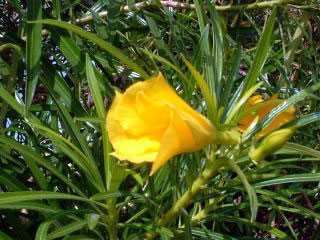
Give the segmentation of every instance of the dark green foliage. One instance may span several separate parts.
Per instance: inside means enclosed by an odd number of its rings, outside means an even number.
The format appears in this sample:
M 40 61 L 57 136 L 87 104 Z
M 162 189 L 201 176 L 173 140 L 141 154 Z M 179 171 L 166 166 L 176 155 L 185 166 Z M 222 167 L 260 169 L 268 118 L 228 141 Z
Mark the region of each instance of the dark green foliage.
M 136 1 L 112 0 L 52 0 L 46 1 L 2 0 L 0 4 L 0 220 L 0 239 L 66 239 L 142 239 L 149 236 L 164 239 L 318 239 L 320 232 L 319 195 L 320 170 L 319 127 L 320 32 L 319 1 L 301 1 L 287 5 L 281 0 L 280 6 L 246 10 L 222 9 L 205 0 L 183 1 L 192 3 L 187 8 L 162 6 L 158 0 L 137 9 Z M 110 155 L 112 151 L 105 125 L 105 116 L 114 95 L 114 91 L 122 91 L 136 81 L 146 79 L 160 70 L 170 83 L 187 102 L 205 115 L 220 129 L 232 129 L 244 112 L 243 104 L 255 91 L 265 96 L 276 94 L 288 101 L 277 107 L 247 133 L 242 144 L 231 151 L 233 157 L 201 190 L 171 223 L 158 227 L 157 222 L 188 189 L 204 168 L 213 150 L 209 147 L 203 151 L 179 156 L 170 161 L 154 176 L 149 177 L 149 165 L 132 165 L 126 162 L 120 162 Z M 249 159 L 248 152 L 252 143 L 252 136 L 290 105 L 296 106 L 298 119 L 287 126 L 299 126 L 294 138 L 279 151 L 256 164 Z M 218 155 L 228 156 L 229 147 L 216 146 Z M 216 1 L 217 6 L 228 5 L 227 1 Z M 248 3 L 241 0 L 239 4 Z

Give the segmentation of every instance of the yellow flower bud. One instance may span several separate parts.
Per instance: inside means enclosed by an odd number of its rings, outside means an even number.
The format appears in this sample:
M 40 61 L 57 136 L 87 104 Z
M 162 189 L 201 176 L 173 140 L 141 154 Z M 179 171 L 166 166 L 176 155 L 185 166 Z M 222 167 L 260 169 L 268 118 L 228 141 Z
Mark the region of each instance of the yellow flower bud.
M 110 109 L 107 115 L 106 125 L 110 140 L 115 152 L 111 154 L 121 160 L 127 160 L 134 163 L 151 162 L 152 166 L 151 174 L 153 174 L 171 158 L 178 154 L 195 151 L 199 150 L 209 143 L 219 143 L 232 144 L 239 143 L 240 139 L 239 135 L 226 132 L 218 132 L 208 119 L 193 109 L 182 99 L 175 92 L 166 81 L 161 73 L 157 76 L 145 81 L 138 82 L 129 87 L 124 93 L 117 93 Z
M 295 128 L 284 128 L 286 129 L 281 129 L 273 132 L 264 138 L 261 142 L 257 148 L 252 147 L 249 152 L 249 156 L 252 160 L 257 162 L 264 159 L 266 156 L 271 154 L 275 152 L 281 148 L 290 138 L 294 133 L 295 132 Z
M 284 101 L 279 99 L 277 95 L 273 95 L 269 100 L 264 101 L 261 95 L 256 95 L 249 98 L 245 106 L 245 110 L 251 111 L 251 113 L 243 117 L 239 122 L 239 128 L 241 132 L 245 131 L 255 119 L 258 115 L 260 121 L 276 107 Z M 257 133 L 256 137 L 259 139 L 267 135 L 273 131 L 279 128 L 285 124 L 295 119 L 295 109 L 292 105 L 289 108 L 282 112 L 272 120 L 270 124 Z

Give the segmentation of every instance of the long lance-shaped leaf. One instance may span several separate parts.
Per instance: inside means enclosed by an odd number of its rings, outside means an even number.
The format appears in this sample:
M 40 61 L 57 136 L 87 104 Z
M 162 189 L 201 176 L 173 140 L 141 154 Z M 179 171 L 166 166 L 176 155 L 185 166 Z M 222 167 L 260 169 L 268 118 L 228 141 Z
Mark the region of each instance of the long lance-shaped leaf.
M 194 87 L 194 85 L 189 81 L 187 77 L 179 67 L 179 66 L 176 65 L 172 63 L 168 60 L 158 55 L 157 55 L 146 49 L 143 49 L 141 50 L 151 58 L 156 60 L 165 65 L 171 68 L 175 71 L 176 71 L 179 76 L 191 87 Z
M 77 144 L 86 156 L 89 161 L 91 166 L 96 165 L 95 159 L 93 158 L 92 153 L 87 143 L 76 126 L 74 122 L 72 117 L 65 106 L 59 100 L 52 88 L 49 87 L 50 85 L 49 79 L 47 79 L 47 76 L 43 76 L 42 81 L 48 88 L 50 94 L 56 105 L 59 110 L 59 113 L 63 121 L 68 132 L 72 138 Z M 104 191 L 104 186 L 100 183 L 102 183 L 102 179 L 98 181 L 100 188 L 99 186 L 100 191 Z M 100 177 L 100 174 L 96 176 L 96 177 Z M 40 125 L 42 124 L 37 124 Z
M 188 68 L 196 82 L 197 86 L 200 88 L 201 92 L 207 103 L 208 107 L 208 115 L 209 119 L 213 121 L 213 123 L 217 116 L 216 111 L 216 104 L 214 101 L 215 98 L 213 96 L 209 86 L 202 76 L 191 63 L 182 56 L 182 59 Z
M 286 149 L 295 151 L 297 154 L 301 155 L 301 154 L 314 157 L 320 159 L 320 151 L 314 149 L 297 143 L 288 142 L 284 147 Z
M 85 156 L 81 150 L 71 142 L 67 139 L 58 134 L 52 130 L 42 125 L 35 124 L 31 125 L 44 133 L 44 135 L 49 137 L 59 149 L 73 160 L 75 164 L 77 164 L 85 173 L 91 183 L 99 190 L 101 190 L 101 185 L 103 189 L 103 184 L 101 176 L 97 166 L 90 161 L 87 156 Z
M 81 190 L 79 189 L 57 170 L 56 168 L 40 157 L 35 155 L 35 153 L 30 151 L 26 146 L 23 146 L 12 140 L 7 138 L 2 138 L 0 141 L 8 146 L 15 146 L 16 150 L 18 148 L 26 154 L 28 154 L 28 159 L 32 159 L 35 161 L 28 162 L 33 164 L 36 162 L 45 167 L 77 192 L 82 194 Z M 0 97 L 5 101 L 15 110 L 23 116 L 25 116 L 23 109 L 23 105 L 18 104 L 12 96 L 0 85 Z M 92 171 L 95 176 L 98 180 L 92 182 L 97 182 L 100 190 L 104 189 L 101 177 L 99 174 L 96 165 L 90 157 L 85 159 L 90 159 L 90 164 L 94 171 Z M 42 125 L 39 119 L 32 115 L 29 115 L 28 118 L 34 126 L 41 128 Z M 42 130 L 46 129 L 47 128 L 42 127 Z M 73 147 L 74 145 L 70 146 Z M 51 133 L 53 132 L 48 132 Z M 100 180 L 99 177 L 100 176 Z
M 265 24 L 263 32 L 258 44 L 255 56 L 253 62 L 253 63 L 245 80 L 245 85 L 243 93 L 244 93 L 254 85 L 255 85 L 259 76 L 260 75 L 265 62 L 266 62 L 271 46 L 271 39 L 273 34 L 273 30 L 275 22 L 277 12 L 277 8 L 274 8 L 271 14 Z
M 233 119 L 239 111 L 244 105 L 253 93 L 260 87 L 262 83 L 258 83 L 253 86 L 247 91 L 245 93 L 241 98 L 235 105 L 234 107 L 229 109 L 230 110 L 227 114 L 227 118 L 225 122 L 226 124 L 230 124 Z
M 10 203 L 4 204 L 0 204 L 0 209 L 7 209 L 5 210 L 11 209 L 16 210 L 25 209 L 32 210 L 44 213 L 57 213 L 62 210 L 60 209 L 58 209 L 52 206 L 46 205 L 42 203 L 34 202 L 31 201 L 28 201 L 24 202 Z M 17 190 L 16 192 L 18 192 Z
M 0 230 L 0 239 L 3 240 L 14 240 L 6 234 Z
M 48 232 L 50 225 L 52 222 L 48 221 L 50 222 L 45 222 L 41 224 L 40 225 L 37 230 L 35 238 L 35 240 L 47 240 L 48 234 Z
M 26 117 L 26 115 L 24 110 L 24 106 L 18 103 L 12 95 L 2 86 L 0 86 L 0 96 L 3 100 L 4 101 L 14 110 L 20 114 L 21 116 Z M 38 118 L 31 114 L 28 115 L 28 120 L 37 123 L 41 123 L 39 119 Z
M 258 207 L 258 201 L 257 196 L 255 190 L 250 184 L 246 176 L 237 164 L 232 158 L 229 158 L 228 161 L 229 165 L 232 169 L 235 173 L 236 172 L 242 183 L 244 187 L 247 192 L 249 198 L 251 213 L 251 222 L 255 221 L 257 213 Z
M 40 68 L 41 46 L 41 30 L 42 26 L 41 22 L 36 24 L 27 24 L 26 57 L 27 72 L 26 93 L 25 95 L 26 99 L 26 110 L 31 105 L 36 86 L 38 82 Z M 38 20 L 42 18 L 42 1 L 36 0 L 29 0 L 27 6 L 28 6 L 27 11 L 27 15 L 28 21 Z
M 1 85 L 0 88 L 0 97 L 9 104 L 12 108 L 23 116 L 25 116 L 25 111 L 24 113 L 23 105 L 19 104 Z M 71 184 L 70 187 L 76 189 L 77 193 L 81 193 L 80 189 L 79 189 L 66 178 L 61 174 L 59 172 L 54 166 L 52 166 L 44 160 L 42 159 L 43 160 L 37 163 L 41 165 L 42 165 L 54 173 L 62 180 L 67 184 Z M 98 171 L 91 154 L 89 154 L 88 158 L 86 158 L 90 160 L 90 166 L 96 171 L 93 171 L 93 172 L 98 180 L 97 182 L 100 190 L 104 189 L 102 181 L 100 174 L 96 174 L 100 171 Z M 41 128 L 42 125 L 39 119 L 32 115 L 28 115 L 28 120 L 33 124 L 39 128 Z M 14 145 L 20 147 L 18 148 L 27 147 L 21 145 L 14 141 L 6 138 L 3 138 L 3 143 L 12 146 Z M 86 146 L 85 150 L 89 151 L 83 140 L 79 140 L 82 141 L 82 146 Z M 8 144 L 7 140 L 8 141 L 11 141 L 12 144 Z M 39 158 L 35 158 L 31 156 L 31 159 L 37 159 Z M 26 152 L 28 152 L 28 149 L 25 149 Z M 74 123 L 70 120 L 72 124 Z M 100 180 L 99 178 L 100 175 Z
M 0 205 L 5 204 L 11 204 L 28 201 L 39 200 L 59 199 L 64 200 L 73 200 L 85 202 L 97 205 L 107 209 L 107 206 L 101 203 L 92 200 L 87 198 L 82 197 L 75 195 L 63 193 L 54 192 L 46 191 L 22 191 L 20 192 L 4 192 L 0 193 Z
M 227 75 L 223 88 L 223 93 L 221 96 L 221 105 L 225 107 L 225 112 L 229 111 L 226 107 L 227 103 L 229 99 L 231 99 L 232 94 L 231 94 L 235 84 L 238 74 L 240 64 L 241 56 L 241 49 L 238 45 L 233 51 L 232 57 L 227 65 L 231 67 L 227 68 Z
M 28 146 L 22 145 L 13 140 L 10 139 L 6 137 L 0 137 L 0 143 L 2 143 L 7 149 L 9 145 L 10 147 L 15 149 L 19 152 L 24 156 L 26 157 L 49 170 L 51 173 L 61 180 L 72 189 L 79 194 L 79 195 L 84 196 L 84 195 L 81 190 L 62 174 L 61 174 L 59 170 L 54 167 L 54 166 L 44 159 L 38 154 L 30 149 Z
M 71 233 L 75 232 L 81 229 L 88 224 L 88 221 L 86 220 L 82 220 L 80 221 L 76 221 L 66 225 L 54 231 L 49 234 L 47 239 L 49 240 L 59 238 Z
M 5 172 L 4 170 L 0 169 L 0 184 L 6 186 L 6 188 L 10 191 L 14 191 L 27 190 L 27 188 L 23 183 L 18 180 L 13 176 Z
M 54 26 L 59 27 L 72 32 L 94 43 L 101 48 L 107 51 L 121 62 L 129 67 L 134 71 L 140 74 L 142 78 L 148 78 L 149 76 L 142 68 L 133 62 L 132 61 L 129 57 L 122 53 L 122 51 L 114 46 L 110 43 L 99 38 L 96 34 L 92 33 L 86 31 L 81 28 L 69 23 L 64 22 L 50 19 L 43 19 L 45 20 L 34 21 L 31 23 L 38 24 L 45 24 Z
M 217 97 L 217 101 L 220 102 L 221 96 L 222 83 L 221 83 L 223 67 L 224 55 L 224 33 L 223 33 L 221 20 L 219 15 L 216 11 L 214 7 L 210 4 L 209 7 L 211 17 L 212 25 L 211 32 L 212 30 L 212 51 L 210 59 L 213 61 L 214 78 L 215 84 L 216 89 L 215 89 Z
M 319 182 L 320 180 L 320 173 L 309 173 L 305 174 L 294 174 L 276 178 L 274 179 L 268 180 L 254 184 L 256 185 L 253 186 L 258 187 L 263 187 L 276 185 L 290 183 L 309 182 Z
M 100 119 L 105 119 L 106 113 L 104 105 L 103 99 L 100 88 L 99 89 L 99 84 L 95 74 L 93 63 L 88 54 L 86 56 L 86 75 L 91 94 L 92 95 L 96 110 L 98 115 Z

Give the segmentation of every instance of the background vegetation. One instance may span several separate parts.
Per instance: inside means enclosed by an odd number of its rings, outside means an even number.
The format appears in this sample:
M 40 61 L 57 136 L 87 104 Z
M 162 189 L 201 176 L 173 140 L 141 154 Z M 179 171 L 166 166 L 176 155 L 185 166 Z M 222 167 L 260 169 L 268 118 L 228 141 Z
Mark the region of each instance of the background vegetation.
M 96 0 L 0 0 L 0 182 L 0 239 L 139 239 L 148 238 L 171 239 L 320 239 L 320 210 L 319 129 L 318 125 L 320 64 L 320 9 L 318 0 L 306 1 L 276 0 L 264 2 L 216 0 L 172 1 Z M 149 165 L 134 166 L 109 157 L 111 149 L 105 128 L 105 115 L 116 89 L 123 90 L 132 83 L 161 71 L 182 97 L 195 108 L 204 113 L 208 112 L 201 91 L 201 82 L 195 73 L 196 69 L 203 74 L 217 105 L 213 121 L 222 128 L 229 128 L 224 122 L 233 107 L 240 102 L 239 91 L 247 95 L 249 88 L 261 81 L 257 91 L 264 96 L 278 94 L 282 98 L 289 98 L 288 105 L 295 105 L 299 119 L 294 124 L 301 127 L 292 139 L 279 151 L 256 165 L 247 157 L 250 141 L 243 143 L 235 161 L 235 166 L 222 168 L 193 199 L 192 203 L 168 224 L 158 225 L 157 221 L 190 186 L 205 166 L 208 151 L 182 155 L 169 162 L 154 177 L 149 177 Z M 266 117 L 265 124 L 283 109 L 278 108 Z M 193 64 L 188 68 L 184 59 Z

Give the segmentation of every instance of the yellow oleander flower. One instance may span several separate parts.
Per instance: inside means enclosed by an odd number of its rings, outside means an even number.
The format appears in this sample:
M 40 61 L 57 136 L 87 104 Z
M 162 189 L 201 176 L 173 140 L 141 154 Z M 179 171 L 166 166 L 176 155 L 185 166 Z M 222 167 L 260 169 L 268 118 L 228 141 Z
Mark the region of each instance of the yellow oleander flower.
M 243 117 L 239 122 L 239 128 L 242 133 L 247 129 L 257 116 L 259 117 L 259 120 L 261 120 L 276 107 L 284 101 L 279 100 L 277 95 L 273 95 L 269 100 L 265 101 L 263 100 L 261 95 L 256 95 L 248 99 L 245 108 L 251 113 Z M 274 130 L 279 128 L 290 121 L 295 119 L 295 107 L 291 106 L 274 118 L 268 126 L 260 131 L 256 136 L 257 138 L 261 138 L 267 135 Z
M 182 99 L 177 94 L 168 84 L 161 73 L 159 75 L 151 79 L 135 83 L 131 86 L 123 93 L 117 93 L 110 109 L 107 115 L 107 129 L 111 143 L 114 149 L 112 155 L 121 160 L 127 160 L 134 163 L 152 162 L 152 169 L 150 175 L 154 173 L 171 158 L 178 154 L 200 150 L 202 148 L 213 141 L 215 129 L 213 125 L 202 115 L 193 109 Z

